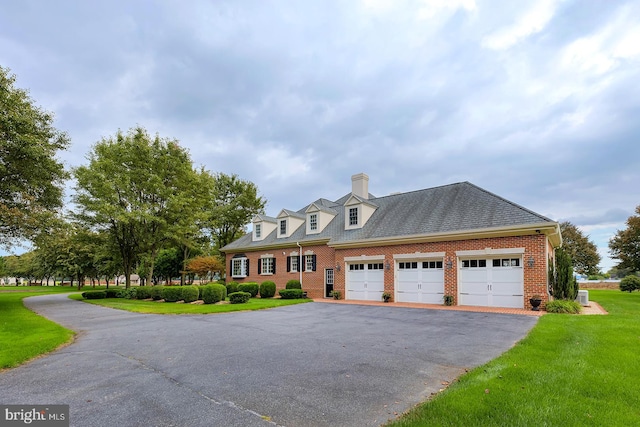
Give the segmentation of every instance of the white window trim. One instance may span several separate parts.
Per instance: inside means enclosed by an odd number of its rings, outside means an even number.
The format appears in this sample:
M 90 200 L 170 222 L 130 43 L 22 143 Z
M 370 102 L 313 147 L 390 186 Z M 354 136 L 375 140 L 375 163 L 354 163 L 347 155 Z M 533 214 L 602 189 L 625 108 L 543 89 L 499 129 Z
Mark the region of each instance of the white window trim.
M 445 257 L 446 253 L 444 252 L 433 252 L 425 253 L 417 252 L 412 254 L 394 254 L 392 259 L 399 260 L 419 260 L 428 259 L 437 260 L 441 260 Z
M 363 262 L 367 263 L 367 261 L 384 261 L 385 257 L 385 255 L 372 255 L 368 256 L 366 255 L 363 255 L 359 256 L 345 257 L 344 260 L 346 262 Z
M 255 235 L 256 239 L 261 239 L 261 235 L 262 229 L 261 224 L 255 224 Z
M 299 257 L 297 253 L 295 255 L 291 254 L 290 257 L 290 272 L 293 273 L 298 273 L 299 271 L 298 265 L 299 259 Z M 295 265 L 295 269 L 294 266 L 294 259 L 296 264 Z
M 247 277 L 246 263 L 247 263 L 248 258 L 244 257 L 240 258 L 232 258 L 232 262 L 234 265 L 233 265 L 231 274 L 232 278 L 243 278 Z M 235 264 L 236 262 L 240 262 L 240 272 L 239 276 L 234 274 L 235 269 Z
M 288 235 L 288 227 L 289 229 L 288 219 L 284 218 L 285 219 L 279 219 L 278 222 L 278 237 L 287 237 Z M 286 232 L 282 233 L 282 226 L 283 222 L 285 226 L 285 231 Z
M 261 265 L 261 275 L 273 275 L 273 263 L 274 257 L 272 256 L 266 256 L 262 255 L 260 259 Z M 265 265 L 269 265 L 270 263 L 271 270 L 270 272 L 265 272 Z
M 483 250 L 470 250 L 456 251 L 456 255 L 459 257 L 473 257 L 491 255 L 501 255 L 520 254 L 524 254 L 526 248 L 510 248 L 498 249 L 486 248 Z
M 310 231 L 315 232 L 317 232 L 319 228 L 319 223 L 318 225 L 319 219 L 319 215 L 316 213 L 313 213 L 309 214 L 309 223 Z M 315 227 L 314 229 L 314 224 L 313 219 L 315 219 Z
M 313 270 L 313 253 L 305 253 L 304 258 L 304 272 L 312 272 Z

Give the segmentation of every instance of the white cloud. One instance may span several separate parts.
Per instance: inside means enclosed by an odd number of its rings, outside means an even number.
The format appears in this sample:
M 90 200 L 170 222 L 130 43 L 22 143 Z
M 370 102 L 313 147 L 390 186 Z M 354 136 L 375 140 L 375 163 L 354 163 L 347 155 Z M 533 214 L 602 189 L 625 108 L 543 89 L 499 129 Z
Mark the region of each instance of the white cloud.
M 482 44 L 484 47 L 495 50 L 504 50 L 513 46 L 528 36 L 541 32 L 553 18 L 560 0 L 543 0 L 541 1 L 536 1 L 532 7 L 523 14 L 517 18 L 513 24 L 495 31 L 484 38 Z

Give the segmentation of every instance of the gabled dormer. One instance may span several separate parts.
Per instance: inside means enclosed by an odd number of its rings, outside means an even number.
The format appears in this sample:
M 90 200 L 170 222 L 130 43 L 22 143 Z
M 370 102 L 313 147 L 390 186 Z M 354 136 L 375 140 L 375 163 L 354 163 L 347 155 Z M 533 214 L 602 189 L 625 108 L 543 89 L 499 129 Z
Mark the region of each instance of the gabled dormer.
M 308 235 L 317 234 L 323 231 L 326 226 L 330 223 L 337 214 L 337 213 L 334 209 L 326 207 L 319 203 L 314 202 L 305 210 L 306 220 L 306 234 Z
M 347 200 L 344 205 L 345 225 L 345 230 L 357 229 L 362 228 L 373 214 L 377 208 L 377 205 L 356 195 L 352 194 Z
M 259 215 L 255 215 L 252 221 L 253 224 L 252 241 L 260 241 L 262 240 L 271 233 L 277 228 L 277 219 L 269 216 L 257 214 Z
M 303 224 L 305 220 L 305 216 L 296 212 L 285 209 L 283 209 L 277 217 L 277 238 L 284 238 L 289 237 Z

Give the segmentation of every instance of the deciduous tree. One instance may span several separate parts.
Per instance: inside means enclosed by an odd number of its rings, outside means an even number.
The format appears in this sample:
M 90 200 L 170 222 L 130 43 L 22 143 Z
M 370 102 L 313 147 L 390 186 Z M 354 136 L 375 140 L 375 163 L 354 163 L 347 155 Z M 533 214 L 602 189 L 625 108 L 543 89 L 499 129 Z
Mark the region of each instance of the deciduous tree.
M 154 260 L 158 252 L 167 242 L 172 240 L 179 227 L 194 221 L 194 217 L 202 207 L 198 195 L 200 181 L 187 151 L 175 140 L 152 137 L 140 126 L 125 134 L 118 132 L 115 137 L 104 139 L 95 145 L 89 155 L 89 165 L 80 167 L 75 170 L 77 182 L 75 201 L 82 210 L 77 217 L 81 222 L 94 229 L 107 231 L 119 249 L 126 281 L 126 287 L 130 287 L 130 276 L 137 261 L 144 255 L 148 262 L 147 280 L 150 284 L 153 274 Z
M 232 242 L 246 233 L 246 228 L 255 214 L 263 213 L 266 202 L 259 194 L 257 186 L 252 182 L 240 179 L 237 175 L 229 175 L 218 173 L 212 177 L 207 188 L 209 193 L 204 196 L 209 203 L 209 217 L 207 221 L 207 227 L 210 231 L 212 239 L 215 243 L 218 249 Z
M 627 227 L 623 230 L 619 230 L 613 238 L 609 242 L 610 253 L 612 258 L 621 260 L 617 267 L 622 270 L 630 269 L 632 271 L 640 271 L 640 205 L 635 208 L 635 214 L 629 217 L 626 222 Z
M 52 114 L 36 106 L 26 90 L 14 87 L 15 77 L 8 69 L 0 67 L 0 245 L 9 248 L 22 239 L 31 239 L 44 222 L 46 217 L 62 205 L 63 185 L 68 176 L 63 165 L 56 157 L 57 151 L 66 149 L 69 144 L 68 136 L 54 127 Z
M 601 258 L 597 251 L 597 246 L 592 242 L 573 224 L 568 221 L 560 223 L 564 250 L 569 254 L 572 260 L 575 271 L 580 274 L 594 275 L 599 273 L 599 265 Z
M 204 278 L 210 279 L 214 273 L 219 272 L 223 272 L 225 267 L 225 263 L 220 260 L 217 256 L 200 256 L 192 259 L 188 261 L 187 266 L 187 270 L 198 275 L 201 279 Z

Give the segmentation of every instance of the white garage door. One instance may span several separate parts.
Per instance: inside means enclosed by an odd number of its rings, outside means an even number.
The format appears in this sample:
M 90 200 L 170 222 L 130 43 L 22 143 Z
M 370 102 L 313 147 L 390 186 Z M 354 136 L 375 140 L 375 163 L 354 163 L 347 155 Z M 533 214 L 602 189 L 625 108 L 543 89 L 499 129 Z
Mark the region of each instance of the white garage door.
M 384 276 L 383 263 L 353 263 L 348 265 L 346 293 L 346 299 L 355 300 L 362 300 L 381 301 L 384 288 Z
M 397 283 L 396 289 L 397 293 L 396 298 L 397 302 L 414 302 L 436 304 L 442 304 L 444 293 L 444 275 L 443 262 L 434 260 L 432 261 L 403 261 L 398 263 L 396 283 Z
M 523 271 L 520 257 L 513 256 L 500 258 L 464 259 L 460 260 L 459 279 L 459 305 L 524 308 Z

